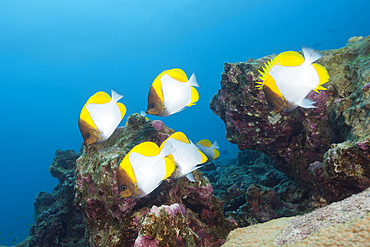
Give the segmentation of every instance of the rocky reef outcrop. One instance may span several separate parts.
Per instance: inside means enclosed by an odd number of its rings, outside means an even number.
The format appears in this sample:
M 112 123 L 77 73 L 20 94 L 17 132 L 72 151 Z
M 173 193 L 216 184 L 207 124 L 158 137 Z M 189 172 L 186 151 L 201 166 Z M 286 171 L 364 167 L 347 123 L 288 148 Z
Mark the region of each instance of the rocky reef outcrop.
M 85 243 L 85 225 L 83 217 L 83 212 L 77 209 L 73 203 L 75 196 L 75 177 L 76 159 L 80 156 L 72 150 L 56 150 L 52 164 L 49 168 L 51 175 L 60 181 L 51 194 L 43 191 L 37 195 L 34 203 L 35 221 L 30 230 L 30 236 L 15 246 L 22 247 L 53 247 L 57 246 L 80 247 L 87 246 Z
M 244 63 L 225 63 L 221 81 L 221 89 L 215 94 L 210 103 L 211 110 L 224 121 L 227 131 L 227 139 L 231 142 L 237 144 L 240 150 L 250 149 L 262 151 L 274 160 L 275 167 L 297 182 L 299 186 L 305 188 L 310 194 L 329 202 L 340 200 L 354 193 L 360 192 L 370 186 L 370 120 L 369 116 L 370 112 L 370 36 L 365 38 L 359 37 L 350 39 L 348 44 L 343 48 L 324 51 L 325 56 L 316 62 L 326 67 L 331 79 L 324 85 L 328 90 L 319 94 L 312 92 L 307 97 L 318 103 L 315 109 L 297 108 L 291 112 L 277 114 L 272 118 L 263 91 L 256 88 L 256 82 L 260 81 L 258 72 L 267 61 L 276 55 L 270 55 L 257 60 L 250 59 Z
M 90 246 L 221 246 L 225 241 L 227 234 L 237 226 L 234 220 L 225 218 L 222 212 L 223 206 L 222 201 L 214 196 L 212 187 L 208 180 L 198 171 L 192 172 L 196 182 L 192 182 L 185 178 L 173 180 L 169 179 L 164 181 L 155 191 L 140 199 L 118 198 L 117 172 L 119 163 L 128 152 L 136 145 L 144 141 L 151 141 L 160 145 L 174 131 L 165 126 L 162 121 L 151 121 L 137 114 L 129 116 L 125 127 L 119 127 L 111 137 L 105 142 L 100 144 L 87 146 L 77 161 L 76 176 L 76 194 L 74 202 L 77 208 L 84 212 L 84 217 L 86 225 L 86 242 Z

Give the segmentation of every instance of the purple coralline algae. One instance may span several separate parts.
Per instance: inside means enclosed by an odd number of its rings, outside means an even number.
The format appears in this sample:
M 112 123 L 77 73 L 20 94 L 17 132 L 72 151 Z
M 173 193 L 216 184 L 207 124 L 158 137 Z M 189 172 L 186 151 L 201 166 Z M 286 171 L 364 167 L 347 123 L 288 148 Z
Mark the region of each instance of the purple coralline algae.
M 227 234 L 238 225 L 231 219 L 226 219 L 222 213 L 223 205 L 222 201 L 214 196 L 212 187 L 208 180 L 198 171 L 192 172 L 196 182 L 191 182 L 186 178 L 173 180 L 169 179 L 164 181 L 155 191 L 140 199 L 118 198 L 117 175 L 118 164 L 132 148 L 143 141 L 152 141 L 160 145 L 162 141 L 174 132 L 160 121 L 151 121 L 137 114 L 132 114 L 128 119 L 125 127 L 119 127 L 105 143 L 87 146 L 77 161 L 76 175 L 75 198 L 74 202 L 77 208 L 83 211 L 86 225 L 86 242 L 90 246 L 221 246 L 225 241 Z
M 331 79 L 324 85 L 328 90 L 319 94 L 312 92 L 307 97 L 318 103 L 316 108 L 310 109 L 299 108 L 287 113 L 283 112 L 271 117 L 263 91 L 256 88 L 256 82 L 260 80 L 259 73 L 264 63 L 276 55 L 268 56 L 256 60 L 250 59 L 244 63 L 225 63 L 221 79 L 221 89 L 213 97 L 210 103 L 211 110 L 224 121 L 227 131 L 227 139 L 231 142 L 237 144 L 240 150 L 250 149 L 262 151 L 274 160 L 275 167 L 293 179 L 311 195 L 317 194 L 329 202 L 338 201 L 350 195 L 361 191 L 370 186 L 370 153 L 369 145 L 370 133 L 369 128 L 370 102 L 369 91 L 370 75 L 370 36 L 348 43 L 345 47 L 338 49 L 323 51 L 324 57 L 316 62 L 326 67 Z

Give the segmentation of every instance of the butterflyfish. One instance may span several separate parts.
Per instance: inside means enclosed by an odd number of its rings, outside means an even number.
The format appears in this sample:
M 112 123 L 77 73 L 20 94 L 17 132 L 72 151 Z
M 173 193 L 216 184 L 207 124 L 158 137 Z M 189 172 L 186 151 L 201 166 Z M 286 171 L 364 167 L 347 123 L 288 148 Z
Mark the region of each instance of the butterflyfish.
M 220 154 L 218 150 L 216 150 L 220 148 L 218 142 L 216 141 L 212 144 L 209 140 L 205 139 L 201 140 L 202 141 L 197 142 L 196 146 L 207 156 L 207 162 L 209 162 L 219 157 Z
M 150 88 L 148 98 L 148 108 L 145 113 L 148 114 L 160 116 L 168 116 L 178 112 L 182 110 L 187 106 L 189 107 L 195 104 L 199 99 L 199 95 L 197 91 L 194 87 L 199 87 L 199 83 L 198 85 L 195 74 L 193 73 L 189 80 L 187 76 L 183 70 L 177 68 L 173 69 L 164 71 L 157 76 L 153 82 Z
M 197 148 L 195 144 L 190 141 L 189 140 L 184 133 L 180 132 L 176 132 L 170 136 L 161 144 L 161 148 L 165 149 L 168 146 L 172 146 L 175 148 L 175 152 L 167 156 L 172 159 L 176 163 L 176 168 L 174 172 L 170 178 L 180 178 L 185 176 L 191 181 L 195 181 L 191 173 L 193 171 L 201 167 L 198 165 L 205 163 L 207 160 L 207 156 Z
M 117 178 L 118 182 L 119 196 L 122 198 L 130 197 L 131 198 L 140 198 L 145 196 L 150 193 L 160 185 L 164 179 L 168 178 L 175 170 L 175 164 L 170 158 L 166 157 L 175 151 L 174 147 L 170 145 L 160 149 L 157 144 L 148 141 L 139 144 L 132 149 L 130 151 L 124 158 L 119 165 Z
M 321 86 L 329 80 L 329 76 L 326 68 L 321 65 L 312 63 L 324 56 L 322 52 L 317 51 L 312 48 L 303 46 L 302 49 L 304 57 L 297 52 L 289 51 L 281 53 L 271 60 L 263 67 L 263 71 L 259 71 L 262 76 L 260 78 L 263 82 L 257 82 L 256 88 L 263 89 L 269 106 L 272 110 L 274 115 L 282 111 L 288 112 L 294 109 L 298 106 L 305 108 L 315 108 L 314 102 L 306 98 L 309 92 L 313 90 L 319 94 L 319 90 L 325 90 L 327 89 Z
M 123 118 L 126 112 L 126 107 L 122 103 L 118 102 L 123 96 L 111 89 L 112 98 L 106 93 L 101 91 L 96 93 L 88 99 L 88 100 L 81 111 L 78 123 L 79 124 L 79 128 L 85 143 L 86 144 L 100 143 L 106 141 L 110 137 L 117 127 Z

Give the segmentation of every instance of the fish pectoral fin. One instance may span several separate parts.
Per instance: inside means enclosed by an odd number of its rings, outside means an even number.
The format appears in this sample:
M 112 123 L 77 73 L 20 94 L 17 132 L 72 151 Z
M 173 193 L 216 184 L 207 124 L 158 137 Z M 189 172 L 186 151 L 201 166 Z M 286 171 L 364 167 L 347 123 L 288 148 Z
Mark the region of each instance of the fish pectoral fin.
M 298 105 L 304 108 L 316 108 L 316 106 L 312 105 L 317 102 L 314 102 L 306 98 L 304 98 Z
M 189 180 L 192 182 L 196 182 L 191 172 L 186 175 L 186 176 L 188 179 Z
M 141 110 L 140 114 L 143 118 L 144 117 L 147 115 L 145 111 L 143 110 Z

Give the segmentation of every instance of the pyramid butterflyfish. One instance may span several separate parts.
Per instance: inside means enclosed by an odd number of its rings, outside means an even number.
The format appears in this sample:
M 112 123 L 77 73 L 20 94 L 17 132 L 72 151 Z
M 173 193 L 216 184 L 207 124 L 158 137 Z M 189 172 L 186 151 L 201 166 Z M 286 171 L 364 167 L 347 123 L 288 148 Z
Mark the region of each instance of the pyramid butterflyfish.
M 175 152 L 168 156 L 170 158 L 175 162 L 176 166 L 174 173 L 169 177 L 173 179 L 180 178 L 185 176 L 191 181 L 195 181 L 191 173 L 193 171 L 201 167 L 201 165 L 207 161 L 207 156 L 201 151 L 197 148 L 195 144 L 190 141 L 189 140 L 184 133 L 180 132 L 176 132 L 169 137 L 161 144 L 161 148 L 165 148 L 168 146 L 172 146 L 175 148 Z
M 130 197 L 131 198 L 140 198 L 146 196 L 158 187 L 164 179 L 168 178 L 175 170 L 175 164 L 170 158 L 166 157 L 175 151 L 174 146 L 169 145 L 161 149 L 155 143 L 147 141 L 139 144 L 136 146 L 124 157 L 119 166 L 117 175 L 119 196 L 122 198 Z
M 322 85 L 329 81 L 329 76 L 326 68 L 319 64 L 312 63 L 324 56 L 322 52 L 316 51 L 312 48 L 303 46 L 302 50 L 304 57 L 297 52 L 289 51 L 281 53 L 262 67 L 263 71 L 259 71 L 262 82 L 257 82 L 256 87 L 264 91 L 269 107 L 271 108 L 274 115 L 280 112 L 288 112 L 294 109 L 298 106 L 305 108 L 315 108 L 314 102 L 305 97 L 313 90 L 319 94 L 319 90 L 326 90 Z
M 210 162 L 215 159 L 219 157 L 220 154 L 218 150 L 220 148 L 218 142 L 216 141 L 212 144 L 209 140 L 205 139 L 201 140 L 202 141 L 197 142 L 196 146 L 207 156 L 207 162 Z
M 78 122 L 79 128 L 83 138 L 85 144 L 89 144 L 100 143 L 106 141 L 110 137 L 117 127 L 123 118 L 126 112 L 126 107 L 121 103 L 116 101 L 124 97 L 112 89 L 111 91 L 112 99 L 108 94 L 104 92 L 100 91 L 91 96 L 86 103 L 81 111 Z
M 199 87 L 194 72 L 189 80 L 183 70 L 177 68 L 173 69 L 164 71 L 157 76 L 151 85 L 148 97 L 148 107 L 145 113 L 143 111 L 141 115 L 148 114 L 160 116 L 169 116 L 195 104 L 198 101 L 199 97 L 198 91 L 194 87 Z

